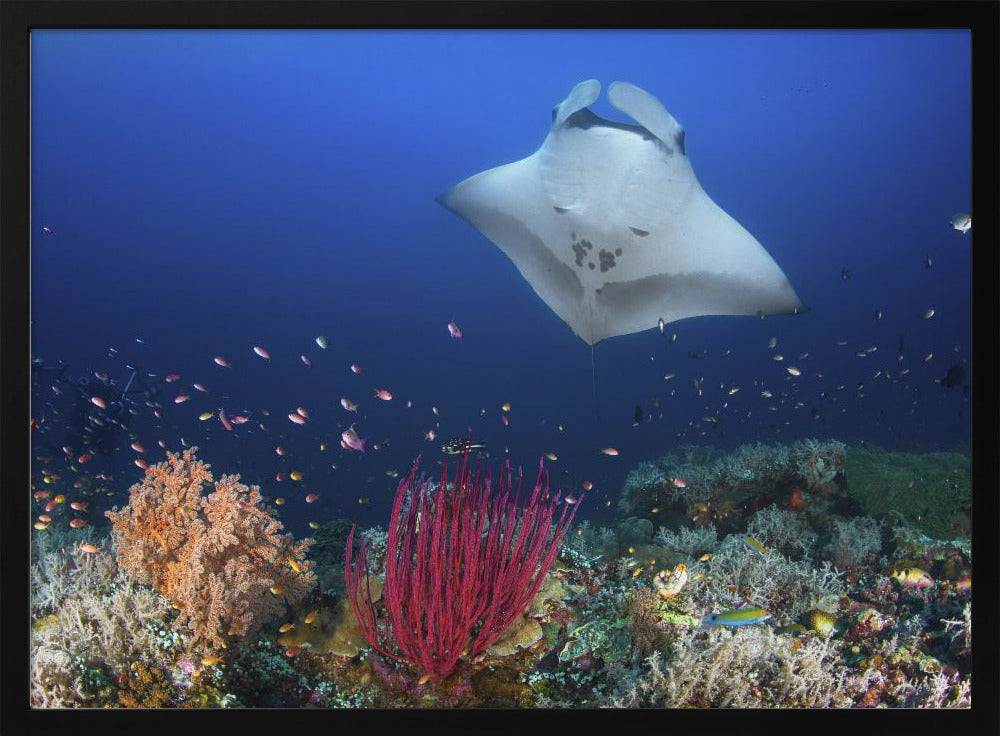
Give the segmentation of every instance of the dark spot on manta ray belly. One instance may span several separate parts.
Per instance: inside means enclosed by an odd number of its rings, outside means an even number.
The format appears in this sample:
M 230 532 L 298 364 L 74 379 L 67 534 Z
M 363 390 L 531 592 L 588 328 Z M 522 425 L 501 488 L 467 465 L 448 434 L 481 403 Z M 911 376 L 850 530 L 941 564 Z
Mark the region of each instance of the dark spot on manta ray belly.
M 595 264 L 592 262 L 588 262 L 588 266 L 591 270 L 595 269 Z
M 602 273 L 616 266 L 615 259 L 615 254 L 610 251 L 603 249 L 599 250 L 600 269 Z
M 578 267 L 582 267 L 583 263 L 583 259 L 586 253 L 586 249 L 579 243 L 574 242 L 571 247 L 575 255 L 575 262 Z
M 629 226 L 629 230 L 636 235 L 641 237 L 645 237 L 649 235 L 649 231 L 641 230 L 641 229 Z
M 623 251 L 622 252 L 622 248 L 616 248 L 615 253 L 616 256 L 621 256 Z

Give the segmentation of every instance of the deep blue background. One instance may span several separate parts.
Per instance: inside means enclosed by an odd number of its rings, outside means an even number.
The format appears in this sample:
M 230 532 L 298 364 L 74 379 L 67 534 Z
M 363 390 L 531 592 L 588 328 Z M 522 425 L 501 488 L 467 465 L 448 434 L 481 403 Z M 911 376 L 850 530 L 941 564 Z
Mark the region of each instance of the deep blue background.
M 948 218 L 971 207 L 971 34 L 964 32 L 602 32 L 70 31 L 32 32 L 32 341 L 35 354 L 68 363 L 74 377 L 102 370 L 122 380 L 129 362 L 155 374 L 165 391 L 162 423 L 144 407 L 131 428 L 155 460 L 159 438 L 176 450 L 184 436 L 218 472 L 240 471 L 269 495 L 289 498 L 282 515 L 301 534 L 305 521 L 339 514 L 383 524 L 395 482 L 384 475 L 389 467 L 405 472 L 419 452 L 433 471 L 441 440 L 471 431 L 532 473 L 541 453 L 555 452 L 554 482 L 565 488 L 589 478 L 597 486 L 582 514 L 595 517 L 618 495 L 627 469 L 682 442 L 728 445 L 818 437 L 918 450 L 949 449 L 970 438 L 969 398 L 936 382 L 953 362 L 969 368 L 971 236 L 951 231 Z M 592 388 L 591 350 L 537 297 L 507 258 L 478 232 L 434 202 L 434 196 L 479 171 L 531 155 L 547 135 L 551 107 L 586 78 L 631 81 L 658 97 L 687 130 L 686 151 L 705 190 L 768 249 L 812 311 L 796 317 L 692 319 L 667 326 L 679 337 L 669 345 L 656 329 L 603 342 L 595 350 L 596 382 Z M 38 440 L 62 438 L 68 402 L 44 388 L 34 397 L 33 414 L 46 420 Z M 125 437 L 119 454 L 93 460 L 90 470 L 109 469 L 120 492 L 140 477 Z M 354 420 L 360 433 L 388 446 L 365 457 L 339 448 L 339 431 Z M 196 415 L 220 407 L 255 418 L 232 434 Z M 274 483 L 275 472 L 303 470 L 303 483 Z M 299 405 L 312 417 L 302 428 L 285 417 Z M 623 119 L 602 97 L 592 108 L 604 117 Z M 766 343 L 773 334 L 787 362 L 774 362 Z M 636 403 L 655 419 L 632 428 Z M 341 395 L 360 403 L 356 417 L 338 406 Z M 445 324 L 454 318 L 466 337 L 450 340 Z M 376 386 L 396 394 L 390 403 L 372 398 Z M 500 424 L 502 402 L 511 401 L 510 427 Z M 269 363 L 250 352 L 255 344 L 271 350 Z M 312 490 L 323 501 L 308 508 L 301 499 Z M 426 443 L 422 434 L 437 423 L 438 441 Z M 234 364 L 230 371 L 212 363 L 220 353 Z M 180 406 L 171 401 L 180 389 L 193 398 Z M 609 444 L 622 452 L 616 459 L 598 453 Z M 790 362 L 804 369 L 797 379 L 784 371 Z M 322 333 L 331 339 L 325 352 L 313 340 Z M 205 382 L 210 394 L 190 390 L 192 381 Z M 900 336 L 905 338 L 904 361 L 895 359 Z M 182 381 L 161 384 L 172 370 Z M 704 376 L 700 398 L 692 383 Z

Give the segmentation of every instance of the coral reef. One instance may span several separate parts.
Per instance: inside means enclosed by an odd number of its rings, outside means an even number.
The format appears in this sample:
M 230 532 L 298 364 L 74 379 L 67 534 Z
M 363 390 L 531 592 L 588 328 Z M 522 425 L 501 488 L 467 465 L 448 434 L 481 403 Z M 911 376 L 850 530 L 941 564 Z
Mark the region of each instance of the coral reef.
M 280 535 L 282 527 L 275 510 L 264 504 L 258 487 L 239 484 L 239 476 L 225 475 L 214 483 L 208 465 L 196 459 L 194 447 L 181 454 L 169 453 L 166 461 L 149 467 L 143 481 L 132 486 L 126 508 L 105 512 L 112 523 L 118 550 L 118 563 L 135 581 L 150 584 L 181 612 L 173 623 L 176 630 L 190 630 L 202 645 L 212 648 L 226 647 L 226 636 L 251 637 L 263 624 L 284 612 L 286 603 L 299 601 L 316 585 L 311 563 L 303 557 L 312 540 L 295 543 L 291 535 Z M 214 487 L 208 494 L 202 493 L 205 486 Z
M 675 531 L 671 531 L 664 527 L 660 527 L 657 531 L 655 538 L 657 544 L 670 550 L 681 553 L 692 558 L 696 558 L 716 547 L 718 543 L 718 533 L 716 527 L 712 523 L 697 527 L 682 527 Z
M 173 612 L 165 600 L 154 591 L 132 583 L 117 570 L 112 555 L 107 553 L 87 554 L 74 545 L 65 552 L 44 549 L 42 542 L 36 550 L 32 569 L 33 591 L 39 590 L 44 606 L 33 601 L 30 669 L 32 706 L 45 707 L 73 707 L 105 704 L 113 700 L 116 689 L 112 677 L 137 662 L 156 668 L 168 667 L 177 653 L 181 638 L 169 633 Z
M 314 572 L 316 573 L 319 589 L 324 592 L 339 592 L 343 590 L 343 577 L 342 573 L 346 540 L 350 532 L 352 523 L 344 519 L 334 519 L 321 525 L 312 536 L 313 543 L 309 550 L 310 557 L 315 563 Z
M 858 502 L 866 515 L 877 519 L 893 513 L 929 536 L 941 539 L 969 536 L 971 529 L 971 505 L 972 493 L 971 460 L 965 455 L 953 452 L 939 452 L 923 454 L 891 452 L 870 446 L 850 448 L 847 453 L 845 472 L 848 493 Z
M 687 647 L 676 641 L 667 657 L 657 650 L 645 660 L 645 673 L 622 679 L 609 703 L 617 707 L 653 706 L 666 707 L 760 708 L 765 707 L 842 707 L 851 705 L 866 683 L 851 676 L 847 668 L 838 662 L 837 649 L 828 639 L 811 638 L 796 646 L 797 640 L 779 636 L 767 629 L 730 632 L 716 629 Z
M 780 509 L 775 506 L 769 506 L 754 514 L 750 519 L 746 529 L 748 533 L 766 546 L 776 550 L 793 559 L 800 559 L 812 551 L 818 535 L 814 532 L 805 515 Z
M 845 462 L 845 445 L 837 440 L 823 441 L 808 439 L 789 445 L 745 444 L 725 454 L 715 449 L 686 446 L 675 448 L 657 460 L 642 463 L 627 476 L 619 501 L 619 509 L 624 515 L 649 518 L 658 513 L 664 518 L 674 511 L 683 510 L 687 518 L 697 526 L 714 522 L 722 531 L 730 531 L 744 523 L 744 514 L 774 503 L 785 506 L 794 498 L 797 506 L 809 505 L 802 497 L 807 494 L 817 500 L 840 496 Z
M 836 567 L 842 570 L 851 570 L 875 564 L 882 547 L 881 527 L 876 520 L 866 517 L 855 517 L 847 520 L 834 520 L 831 526 L 828 540 L 823 549 L 824 557 L 831 560 Z
M 317 531 L 314 547 L 322 569 L 302 559 L 306 546 L 285 535 L 257 492 L 228 475 L 216 483 L 192 452 L 171 456 L 131 490 L 129 507 L 111 512 L 113 539 L 96 530 L 52 528 L 32 534 L 31 703 L 33 707 L 532 708 L 542 707 L 967 708 L 971 705 L 971 545 L 967 535 L 941 539 L 902 512 L 865 516 L 845 492 L 840 443 L 805 441 L 786 448 L 751 444 L 727 454 L 699 447 L 669 452 L 673 465 L 646 464 L 631 477 L 636 500 L 659 504 L 606 523 L 572 520 L 572 508 L 561 513 L 540 477 L 525 508 L 513 506 L 509 475 L 494 488 L 463 465 L 454 482 L 416 482 L 415 469 L 397 494 L 389 528 L 356 529 L 336 520 Z M 260 610 L 242 636 L 235 636 L 234 620 L 184 610 L 215 595 L 218 607 L 242 610 L 241 596 L 256 596 Z M 399 618 L 420 646 L 408 655 L 399 646 L 391 611 L 409 605 L 417 615 Z M 320 593 L 305 585 L 293 597 L 278 571 L 300 580 L 315 575 L 328 582 Z M 197 632 L 225 628 L 220 651 Z M 768 613 L 724 618 L 719 614 L 756 608 Z M 481 605 L 493 593 L 504 613 Z M 188 577 L 189 586 L 163 582 Z

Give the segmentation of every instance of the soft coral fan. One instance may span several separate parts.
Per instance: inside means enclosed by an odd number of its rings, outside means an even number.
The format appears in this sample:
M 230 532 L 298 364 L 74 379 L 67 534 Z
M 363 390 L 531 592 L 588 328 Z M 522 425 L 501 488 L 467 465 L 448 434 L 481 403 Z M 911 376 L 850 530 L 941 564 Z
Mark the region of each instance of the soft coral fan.
M 290 534 L 281 535 L 282 525 L 272 509 L 263 504 L 259 487 L 240 484 L 238 475 L 221 476 L 210 493 L 202 494 L 203 486 L 214 486 L 210 466 L 194 458 L 197 448 L 190 448 L 181 455 L 169 453 L 166 461 L 148 468 L 144 480 L 131 487 L 129 504 L 124 509 L 105 512 L 112 523 L 118 549 L 118 564 L 135 580 L 152 585 L 180 611 L 174 628 L 186 628 L 209 647 L 224 647 L 226 635 L 250 636 L 263 624 L 282 613 L 286 597 L 292 603 L 302 598 L 316 585 L 311 563 L 302 558 L 312 540 L 295 543 Z

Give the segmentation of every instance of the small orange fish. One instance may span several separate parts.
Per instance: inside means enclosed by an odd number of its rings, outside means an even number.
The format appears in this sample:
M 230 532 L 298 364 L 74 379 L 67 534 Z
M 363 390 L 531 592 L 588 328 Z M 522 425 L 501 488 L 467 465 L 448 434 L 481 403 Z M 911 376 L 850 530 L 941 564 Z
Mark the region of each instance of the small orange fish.
M 260 357 L 267 360 L 271 358 L 269 351 L 264 348 L 260 346 L 254 346 L 252 351 Z
M 300 357 L 303 363 L 307 366 L 311 366 L 311 362 L 309 358 L 305 355 L 303 354 L 304 355 L 300 355 Z
M 275 504 L 281 506 L 279 505 L 284 505 L 286 502 L 285 498 L 281 497 L 279 497 L 275 499 Z
M 87 521 L 83 519 L 79 518 L 74 518 L 70 520 L 69 524 L 73 529 L 79 529 L 87 526 Z
M 203 384 L 199 383 L 194 383 L 193 386 L 195 389 L 201 392 L 207 392 L 207 389 Z
M 86 512 L 88 504 L 85 502 L 78 501 L 74 501 L 70 503 L 70 507 L 74 510 L 82 512 Z
M 303 473 L 300 471 L 291 471 L 290 476 L 291 480 L 297 481 L 301 481 L 303 478 Z
M 307 410 L 301 406 L 296 409 L 296 413 L 307 419 L 309 418 L 309 414 Z
M 38 520 L 41 522 L 46 523 L 51 523 L 52 519 L 51 517 L 46 514 L 43 514 L 38 516 Z
M 589 481 L 583 481 L 581 485 L 582 487 L 585 491 L 589 491 L 593 489 L 593 484 Z
M 306 423 L 306 418 L 300 414 L 296 412 L 292 412 L 288 414 L 289 420 L 296 424 L 303 425 Z
M 170 373 L 165 376 L 165 381 L 169 383 L 177 381 L 181 378 L 177 373 Z
M 358 375 L 362 374 L 362 370 L 360 366 L 356 364 L 351 364 L 350 368 L 352 372 Z
M 174 403 L 178 404 L 183 403 L 189 400 L 190 396 L 186 394 L 178 394 L 174 399 Z
M 392 400 L 393 396 L 388 390 L 384 389 L 376 389 L 374 395 L 378 398 L 385 401 Z
M 231 365 L 227 359 L 221 356 L 216 356 L 213 361 L 219 366 L 227 368 L 231 368 Z
M 282 472 L 278 472 L 275 476 L 275 481 L 280 482 L 284 481 L 286 477 L 286 473 Z
M 141 458 L 137 458 L 134 460 L 134 464 L 141 469 L 146 470 L 149 468 L 148 462 Z
M 433 428 L 425 432 L 424 437 L 424 441 L 433 441 L 436 437 L 436 433 Z
M 319 499 L 319 494 L 315 493 L 311 493 L 306 495 L 305 499 L 306 503 L 313 503 Z
M 59 504 L 64 503 L 66 500 L 66 496 L 63 494 L 58 494 L 53 500 L 54 503 Z
M 286 449 L 282 446 L 280 445 L 275 448 L 276 455 L 277 454 L 280 456 L 284 456 L 286 453 Z
M 462 332 L 458 326 L 452 321 L 447 324 L 448 331 L 451 337 L 455 339 L 461 339 L 463 336 Z
M 295 628 L 294 623 L 284 623 L 279 628 L 279 633 L 284 633 L 291 630 Z
M 501 414 L 501 421 L 504 427 L 509 425 L 509 420 L 506 414 Z
M 34 525 L 34 529 L 38 530 L 39 531 L 43 531 L 47 529 L 49 524 L 40 522 L 36 522 Z
M 668 479 L 674 487 L 684 489 L 682 488 L 686 488 L 686 483 L 683 478 L 675 477 L 669 477 Z
M 40 490 L 34 493 L 33 495 L 36 500 L 39 500 L 50 497 L 50 493 L 48 491 Z
M 81 464 L 88 462 L 92 457 L 92 453 L 84 453 L 77 457 L 77 462 Z
M 231 417 L 232 424 L 237 425 L 241 425 L 249 421 L 249 417 L 241 415 Z
M 85 553 L 92 554 L 100 552 L 100 548 L 93 544 L 89 543 L 82 543 L 79 547 L 80 551 Z
M 201 658 L 201 664 L 205 666 L 213 666 L 221 661 L 221 657 L 217 655 L 209 655 Z
M 47 513 L 52 512 L 58 504 L 54 500 L 49 500 L 45 505 L 43 510 Z
M 612 447 L 606 447 L 600 450 L 601 453 L 610 456 L 619 456 L 619 451 Z
M 145 453 L 145 449 L 141 444 L 137 442 L 133 442 L 130 447 L 135 451 L 139 453 Z
M 99 396 L 94 395 L 90 400 L 96 406 L 101 409 L 106 409 L 107 405 L 104 399 Z
M 288 647 L 285 651 L 285 656 L 290 657 L 296 656 L 298 654 L 302 651 L 302 647 L 298 645 Z
M 311 624 L 315 620 L 319 613 L 319 609 L 315 609 L 306 614 L 304 621 L 305 624 Z
M 809 504 L 804 500 L 800 488 L 796 486 L 792 491 L 789 503 L 789 508 L 793 511 L 800 511 L 805 509 Z

